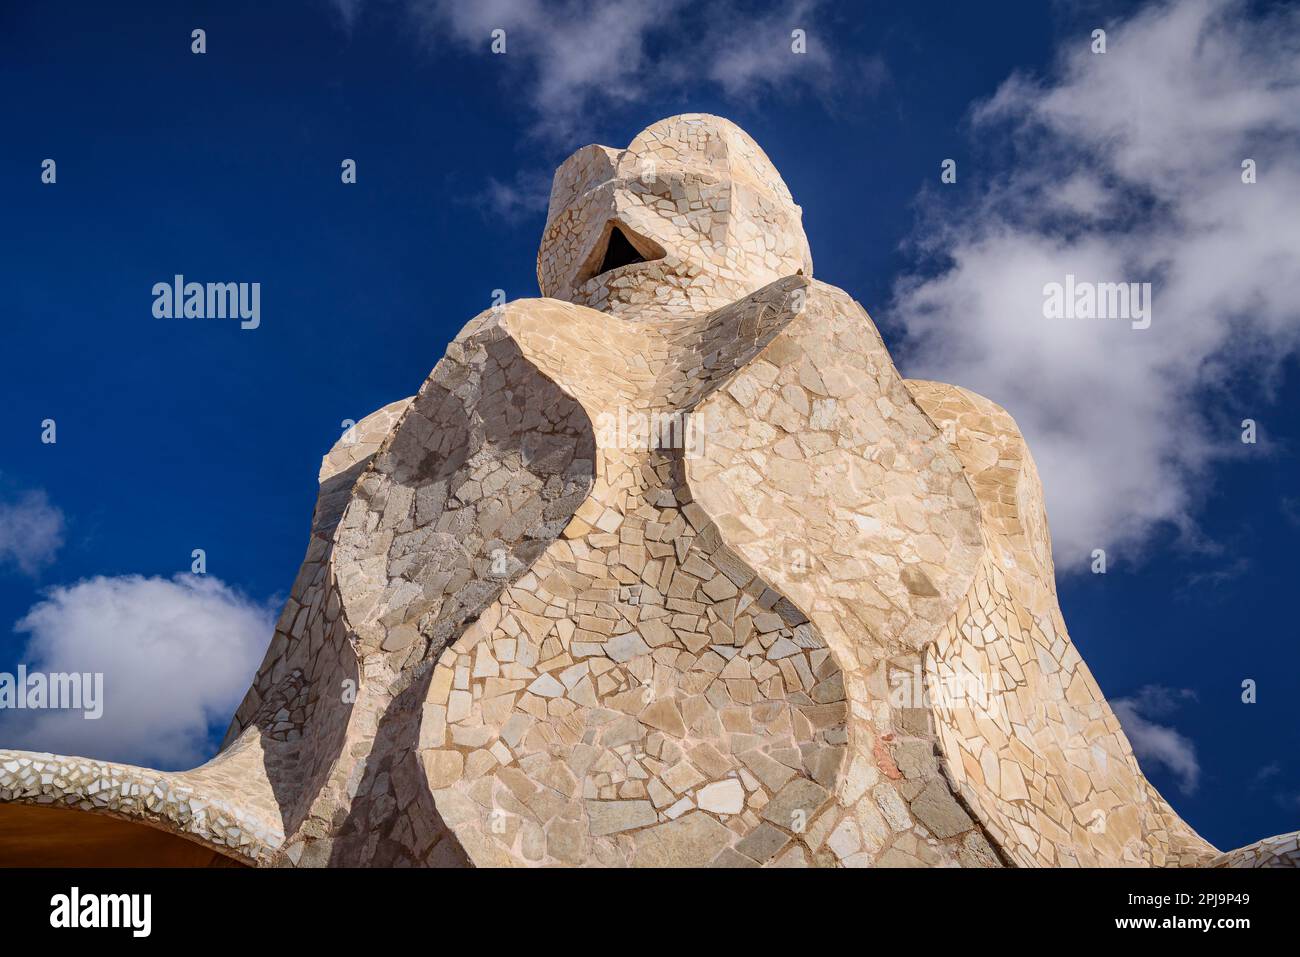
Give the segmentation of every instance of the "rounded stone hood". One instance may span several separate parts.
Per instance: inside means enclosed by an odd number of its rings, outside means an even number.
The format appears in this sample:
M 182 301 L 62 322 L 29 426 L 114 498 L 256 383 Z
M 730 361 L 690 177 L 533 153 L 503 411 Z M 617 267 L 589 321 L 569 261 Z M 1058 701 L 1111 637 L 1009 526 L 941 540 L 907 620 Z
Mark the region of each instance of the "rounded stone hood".
M 791 274 L 812 275 L 811 255 L 801 221 L 801 211 L 771 161 L 753 139 L 731 121 L 706 114 L 684 114 L 659 121 L 641 132 L 624 151 L 594 144 L 578 150 L 557 169 L 536 268 L 542 294 L 618 315 L 636 310 L 638 318 L 691 316 L 719 308 Z

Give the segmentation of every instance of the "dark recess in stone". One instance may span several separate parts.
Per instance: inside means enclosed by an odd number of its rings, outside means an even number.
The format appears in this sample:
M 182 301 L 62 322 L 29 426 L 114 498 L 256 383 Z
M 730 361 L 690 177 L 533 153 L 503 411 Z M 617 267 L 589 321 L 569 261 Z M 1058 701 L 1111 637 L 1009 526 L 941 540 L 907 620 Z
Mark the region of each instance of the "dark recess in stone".
M 598 270 L 597 275 L 604 273 L 622 266 L 647 261 L 636 249 L 627 238 L 619 227 L 615 226 L 612 230 L 608 241 L 604 257 Z

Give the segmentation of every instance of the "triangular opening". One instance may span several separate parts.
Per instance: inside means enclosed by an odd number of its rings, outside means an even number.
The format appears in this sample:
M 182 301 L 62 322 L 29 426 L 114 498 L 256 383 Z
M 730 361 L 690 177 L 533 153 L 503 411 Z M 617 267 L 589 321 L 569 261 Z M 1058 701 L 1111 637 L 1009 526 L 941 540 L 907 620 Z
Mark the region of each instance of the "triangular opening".
M 615 225 L 611 230 L 604 255 L 596 274 L 598 275 L 626 265 L 648 261 L 635 247 L 619 227 Z
M 607 224 L 599 239 L 593 246 L 584 263 L 575 273 L 574 286 L 580 286 L 607 272 L 625 266 L 656 261 L 665 258 L 666 252 L 660 244 L 649 238 L 640 234 L 616 220 L 610 220 Z

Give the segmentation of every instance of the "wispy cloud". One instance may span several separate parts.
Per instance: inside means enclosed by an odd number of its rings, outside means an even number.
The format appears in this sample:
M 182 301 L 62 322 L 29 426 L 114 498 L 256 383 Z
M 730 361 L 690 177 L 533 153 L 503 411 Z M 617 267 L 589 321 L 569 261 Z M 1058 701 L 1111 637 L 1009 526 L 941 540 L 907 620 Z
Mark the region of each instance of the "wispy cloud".
M 1188 595 L 1193 594 L 1204 596 L 1245 575 L 1252 567 L 1251 559 L 1241 556 L 1226 560 L 1217 566 L 1203 571 L 1192 573 L 1180 590 L 1180 594 Z
M 87 721 L 80 711 L 0 711 L 0 734 L 6 746 L 117 760 L 167 769 L 193 766 L 211 756 L 210 731 L 223 730 L 254 674 L 274 628 L 273 609 L 252 601 L 214 577 L 181 574 L 172 579 L 136 576 L 98 577 L 50 590 L 14 628 L 29 637 L 22 661 L 30 671 L 104 674 L 102 718 Z
M 363 0 L 328 0 L 329 5 L 338 16 L 344 29 L 350 32 L 355 23 L 363 5 Z
M 837 90 L 872 94 L 889 78 L 884 59 L 878 55 L 856 56 L 836 47 L 834 30 L 818 29 L 824 4 L 818 0 L 797 0 L 749 14 L 728 5 L 714 10 L 711 19 L 720 28 L 711 34 L 707 47 L 707 74 L 732 98 L 745 98 L 782 93 L 791 83 L 825 97 Z M 795 30 L 801 31 L 802 53 L 794 54 Z
M 1152 719 L 1168 717 L 1177 711 L 1183 703 L 1195 700 L 1195 693 L 1187 689 L 1176 690 L 1157 685 L 1148 685 L 1140 689 L 1136 695 L 1112 700 L 1111 705 L 1127 736 L 1140 763 L 1149 766 L 1161 766 L 1178 778 L 1180 790 L 1187 794 L 1194 793 L 1199 785 L 1200 769 L 1194 742 L 1171 726 L 1158 723 Z
M 1281 766 L 1279 762 L 1274 761 L 1262 766 L 1257 772 L 1251 785 L 1252 790 L 1262 787 L 1277 778 L 1281 773 Z
M 763 99 L 812 99 L 831 112 L 876 94 L 890 79 L 883 56 L 847 50 L 833 8 L 823 0 L 780 0 L 754 3 L 743 0 L 665 0 L 651 4 L 633 0 L 391 0 L 413 25 L 421 42 L 440 55 L 451 49 L 492 58 L 493 31 L 504 31 L 505 52 L 500 57 L 502 95 L 519 104 L 524 130 L 551 151 L 599 139 L 617 112 L 653 101 L 678 101 L 713 92 L 735 105 L 755 106 Z M 553 163 L 520 171 L 513 180 L 492 179 L 467 201 L 494 216 L 513 221 L 546 212 Z M 369 5 L 363 0 L 329 0 L 348 31 Z M 802 31 L 796 53 L 794 30 Z
M 711 89 L 734 99 L 813 96 L 826 100 L 873 94 L 889 74 L 880 55 L 858 55 L 840 47 L 824 0 L 788 0 L 759 4 L 725 0 L 660 0 L 654 3 L 635 0 L 401 0 L 424 42 L 432 48 L 452 47 L 489 56 L 494 30 L 505 30 L 504 86 L 532 116 L 531 131 L 542 139 L 568 143 L 591 132 L 608 111 L 648 100 Z M 347 26 L 362 12 L 361 0 L 332 0 Z M 799 53 L 793 49 L 792 30 L 804 30 L 805 44 Z
M 1160 525 L 1177 527 L 1194 543 L 1197 502 L 1215 461 L 1244 452 L 1235 423 L 1223 410 L 1264 402 L 1276 372 L 1300 344 L 1300 8 L 1258 8 L 1237 0 L 1186 0 L 1151 5 L 1124 22 L 1108 24 L 1108 53 L 1092 54 L 1086 32 L 1065 39 L 1058 64 L 1048 79 L 1014 75 L 972 113 L 973 130 L 990 152 L 1006 149 L 999 165 L 965 163 L 956 186 L 934 186 L 916 240 L 925 263 L 897 284 L 891 315 L 908 333 L 902 365 L 907 373 L 966 385 L 1007 407 L 1024 430 L 1042 473 L 1059 568 L 1079 568 L 1095 547 L 1132 555 Z M 1152 327 L 1140 331 L 1124 321 L 1044 318 L 1044 286 L 1071 275 L 1094 282 L 1153 282 Z M 1242 162 L 1255 160 L 1257 183 L 1242 183 Z
M 1284 497 L 1281 501 L 1281 510 L 1286 520 L 1293 525 L 1300 526 L 1300 497 Z
M 545 213 L 548 207 L 551 183 L 551 177 L 539 170 L 523 169 L 518 172 L 510 182 L 505 182 L 489 177 L 487 187 L 473 199 L 484 212 L 497 218 L 512 221 L 534 214 Z
M 64 542 L 65 520 L 62 510 L 51 504 L 45 490 L 25 490 L 6 500 L 0 500 L 0 567 L 10 564 L 26 575 L 34 575 L 53 562 Z

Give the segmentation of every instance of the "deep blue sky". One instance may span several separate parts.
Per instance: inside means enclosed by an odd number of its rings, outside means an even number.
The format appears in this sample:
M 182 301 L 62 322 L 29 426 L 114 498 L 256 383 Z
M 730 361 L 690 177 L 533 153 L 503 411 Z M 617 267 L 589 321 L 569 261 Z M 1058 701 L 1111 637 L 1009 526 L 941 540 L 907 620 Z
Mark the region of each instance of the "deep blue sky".
M 838 47 L 879 58 L 889 77 L 875 90 L 729 96 L 716 85 L 685 83 L 590 113 L 576 142 L 537 135 L 538 116 L 509 63 L 453 43 L 427 44 L 395 4 L 370 5 L 348 32 L 329 2 L 101 3 L 0 4 L 0 294 L 6 310 L 0 360 L 0 480 L 9 490 L 42 489 L 67 518 L 66 545 L 38 577 L 0 568 L 0 670 L 14 670 L 24 641 L 8 631 L 48 587 L 98 575 L 171 575 L 189 568 L 191 548 L 206 548 L 209 572 L 260 601 L 287 593 L 305 548 L 319 459 L 338 436 L 340 423 L 414 392 L 456 332 L 502 287 L 511 298 L 537 296 L 533 259 L 545 212 L 530 207 L 501 212 L 487 200 L 491 182 L 524 183 L 588 141 L 620 146 L 656 118 L 684 111 L 720 112 L 746 128 L 773 158 L 803 209 L 818 278 L 846 289 L 873 314 L 892 348 L 901 344 L 887 307 L 916 218 L 915 197 L 948 155 L 979 176 L 966 113 L 1015 70 L 1043 70 L 1064 30 L 1129 9 L 1129 4 L 1093 5 L 1082 19 L 1043 2 L 872 4 L 861 13 L 824 11 L 816 19 L 836 31 Z M 1195 692 L 1167 721 L 1195 743 L 1203 776 L 1191 795 L 1159 766 L 1148 772 L 1188 822 L 1223 849 L 1300 826 L 1300 733 L 1293 715 L 1300 688 L 1296 617 L 1297 529 L 1278 508 L 1296 489 L 1300 376 L 1292 363 L 1277 394 L 1251 407 L 1273 450 L 1215 470 L 1197 521 L 1217 550 L 1191 550 L 1164 533 L 1139 562 L 1059 580 L 1062 604 L 1073 637 L 1109 697 L 1124 697 L 1152 684 Z M 243 333 L 233 324 L 154 320 L 150 287 L 180 271 L 194 279 L 262 282 L 262 328 Z M 340 185 L 339 162 L 357 159 L 359 184 Z M 1240 704 L 1240 681 L 1259 680 L 1259 704 Z M 38 442 L 42 419 L 58 420 L 58 445 Z M 192 27 L 208 30 L 208 54 L 190 54 Z M 43 158 L 58 160 L 57 186 L 38 182 Z

